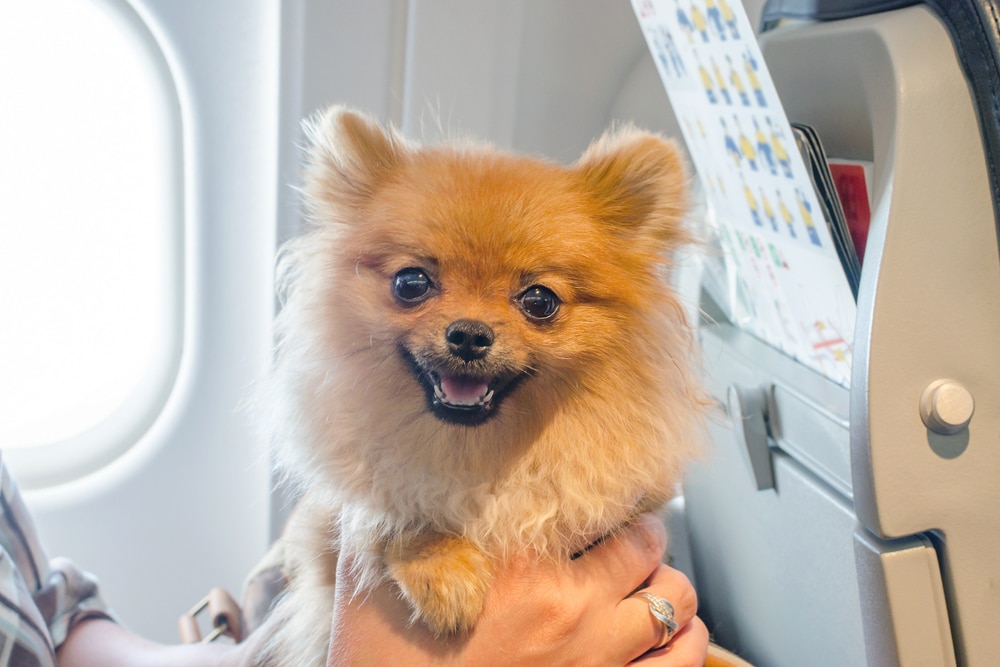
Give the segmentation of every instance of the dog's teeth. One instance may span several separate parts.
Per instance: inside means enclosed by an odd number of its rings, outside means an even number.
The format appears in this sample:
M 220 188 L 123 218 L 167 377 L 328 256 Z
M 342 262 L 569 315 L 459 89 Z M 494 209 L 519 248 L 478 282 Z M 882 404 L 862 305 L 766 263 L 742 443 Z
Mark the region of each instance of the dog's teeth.
M 494 395 L 494 391 L 488 387 L 486 383 L 468 378 L 443 376 L 433 386 L 435 398 L 443 404 L 458 407 L 482 407 L 491 401 Z

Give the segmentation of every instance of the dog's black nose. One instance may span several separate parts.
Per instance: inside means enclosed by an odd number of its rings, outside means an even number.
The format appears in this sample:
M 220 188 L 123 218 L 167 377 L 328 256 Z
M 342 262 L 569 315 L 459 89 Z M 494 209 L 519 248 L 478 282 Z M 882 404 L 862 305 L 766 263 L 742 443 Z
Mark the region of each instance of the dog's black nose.
M 483 321 L 462 319 L 451 323 L 446 330 L 445 335 L 449 350 L 452 354 L 466 361 L 472 361 L 485 357 L 494 341 L 494 331 Z

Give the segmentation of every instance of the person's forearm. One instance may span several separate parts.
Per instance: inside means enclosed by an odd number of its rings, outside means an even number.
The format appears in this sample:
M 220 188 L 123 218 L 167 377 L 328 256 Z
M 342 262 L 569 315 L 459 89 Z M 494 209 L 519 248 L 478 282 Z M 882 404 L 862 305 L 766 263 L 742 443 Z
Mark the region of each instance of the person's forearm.
M 141 638 L 116 623 L 103 619 L 94 619 L 82 622 L 72 630 L 64 643 L 57 652 L 57 666 L 63 667 L 236 667 L 250 664 L 246 657 L 249 653 L 246 646 L 234 647 L 230 645 L 202 644 L 167 646 L 154 643 Z

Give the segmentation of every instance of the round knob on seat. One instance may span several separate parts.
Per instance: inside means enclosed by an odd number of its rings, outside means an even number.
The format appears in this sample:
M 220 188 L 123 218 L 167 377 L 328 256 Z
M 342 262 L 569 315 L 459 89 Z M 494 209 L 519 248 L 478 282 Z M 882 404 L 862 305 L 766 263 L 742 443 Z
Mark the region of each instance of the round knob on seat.
M 921 397 L 920 406 L 920 415 L 927 428 L 941 435 L 953 435 L 965 429 L 969 424 L 973 416 L 975 405 L 974 400 L 970 392 L 960 384 L 952 380 L 938 380 L 927 386 Z

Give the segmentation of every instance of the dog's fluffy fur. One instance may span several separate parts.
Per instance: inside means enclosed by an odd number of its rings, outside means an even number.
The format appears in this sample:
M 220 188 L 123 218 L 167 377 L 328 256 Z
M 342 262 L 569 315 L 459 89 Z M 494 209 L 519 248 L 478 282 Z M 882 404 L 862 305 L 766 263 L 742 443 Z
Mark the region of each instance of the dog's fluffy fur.
M 627 523 L 637 512 L 658 507 L 671 496 L 682 463 L 700 438 L 703 401 L 692 368 L 691 336 L 678 302 L 664 280 L 671 250 L 689 240 L 682 226 L 688 179 L 677 147 L 659 136 L 627 128 L 605 134 L 571 167 L 505 153 L 482 144 L 421 147 L 359 114 L 336 106 L 309 124 L 310 144 L 304 191 L 314 227 L 284 247 L 279 267 L 285 301 L 278 321 L 279 348 L 266 396 L 283 469 L 306 493 L 282 547 L 290 554 L 292 590 L 275 613 L 287 616 L 266 662 L 297 667 L 325 664 L 337 558 L 349 554 L 363 590 L 391 576 L 420 619 L 437 633 L 465 633 L 477 620 L 495 562 L 525 548 L 562 560 Z M 451 337 L 456 322 L 475 347 Z

